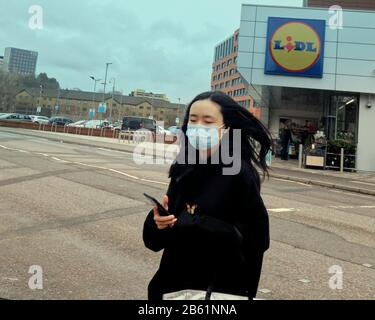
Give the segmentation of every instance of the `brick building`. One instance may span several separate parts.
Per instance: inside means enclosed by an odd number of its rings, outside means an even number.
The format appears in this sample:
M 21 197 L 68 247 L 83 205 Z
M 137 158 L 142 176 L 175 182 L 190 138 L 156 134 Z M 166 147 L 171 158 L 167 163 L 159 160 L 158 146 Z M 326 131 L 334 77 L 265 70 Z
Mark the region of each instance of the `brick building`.
M 98 109 L 98 105 L 102 102 L 103 94 L 98 93 L 70 90 L 59 90 L 45 89 L 41 94 L 39 89 L 24 89 L 17 93 L 15 97 L 15 106 L 7 112 L 14 112 L 26 114 L 36 114 L 37 106 L 41 106 L 42 110 L 40 114 L 48 116 L 62 115 L 71 117 L 74 120 L 78 120 L 87 119 L 90 109 Z M 112 99 L 112 94 L 105 94 L 105 102 L 107 106 L 107 112 L 103 117 L 108 118 L 111 105 L 112 107 L 112 117 L 114 121 L 120 121 L 123 116 L 133 116 L 148 117 L 153 116 L 155 120 L 164 122 L 166 127 L 172 126 L 176 124 L 176 118 L 179 118 L 181 124 L 184 116 L 185 105 L 172 103 L 164 100 L 141 97 L 135 97 L 115 94 Z M 58 106 L 57 110 L 54 106 Z
M 237 70 L 238 40 L 239 30 L 236 30 L 233 35 L 215 47 L 214 60 L 212 67 L 211 88 L 213 90 L 218 90 L 224 92 L 230 96 L 241 105 L 246 108 L 257 117 L 260 118 L 260 109 L 254 104 L 254 100 L 249 94 L 248 85 L 243 80 Z

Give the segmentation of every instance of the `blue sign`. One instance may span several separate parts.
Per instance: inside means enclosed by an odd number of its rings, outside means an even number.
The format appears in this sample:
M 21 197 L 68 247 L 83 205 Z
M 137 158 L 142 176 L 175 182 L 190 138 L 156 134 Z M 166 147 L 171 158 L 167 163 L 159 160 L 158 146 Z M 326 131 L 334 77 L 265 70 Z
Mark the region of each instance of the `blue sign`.
M 324 53 L 326 22 L 325 20 L 287 18 L 269 17 L 268 22 L 268 28 L 266 52 L 265 74 L 310 77 L 323 78 Z
M 106 104 L 104 103 L 100 103 L 98 109 L 98 113 L 105 113 L 106 111 Z
M 94 118 L 95 114 L 95 109 L 90 109 L 89 112 L 89 118 Z

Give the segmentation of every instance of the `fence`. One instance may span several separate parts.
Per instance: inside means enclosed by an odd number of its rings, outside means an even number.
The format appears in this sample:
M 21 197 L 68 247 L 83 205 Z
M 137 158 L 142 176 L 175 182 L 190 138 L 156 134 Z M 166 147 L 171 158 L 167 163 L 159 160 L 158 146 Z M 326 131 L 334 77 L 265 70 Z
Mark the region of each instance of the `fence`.
M 125 141 L 124 137 L 126 134 L 128 135 L 127 140 L 135 143 L 147 141 L 148 142 L 158 142 L 168 144 L 174 143 L 177 139 L 177 137 L 171 137 L 164 134 L 146 133 L 148 132 L 127 131 L 123 132 L 119 130 L 113 130 L 109 128 L 87 128 L 67 126 L 61 126 L 54 124 L 39 124 L 31 122 L 19 121 L 0 120 L 0 126 L 26 129 L 44 131 L 58 133 L 64 133 L 68 134 L 107 138 L 118 139 L 118 142 Z
M 325 169 L 339 169 L 341 173 L 345 170 L 350 171 L 356 171 L 356 164 L 355 166 L 356 159 L 356 155 L 345 154 L 345 149 L 341 148 L 339 153 L 327 152 L 326 148 L 323 155 L 317 156 L 324 158 L 322 167 Z M 299 157 L 298 161 L 299 165 L 299 169 L 300 168 L 307 164 L 304 161 L 307 155 L 304 154 L 303 149 L 303 145 L 300 145 L 299 150 Z

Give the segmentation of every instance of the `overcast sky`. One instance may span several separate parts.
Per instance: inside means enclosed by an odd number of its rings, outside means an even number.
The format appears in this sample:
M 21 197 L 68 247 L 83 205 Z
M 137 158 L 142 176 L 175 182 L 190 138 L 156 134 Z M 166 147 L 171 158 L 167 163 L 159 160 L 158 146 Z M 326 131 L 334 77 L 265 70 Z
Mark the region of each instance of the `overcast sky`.
M 63 88 L 79 88 L 83 90 L 93 90 L 93 82 L 89 79 L 90 75 L 104 79 L 105 69 L 105 62 L 114 62 L 109 71 L 109 78 L 116 77 L 117 88 L 127 94 L 139 87 L 151 92 L 166 93 L 174 103 L 179 98 L 185 103 L 190 101 L 196 94 L 209 89 L 214 46 L 229 36 L 240 26 L 241 3 L 292 6 L 302 6 L 302 0 L 183 0 L 10 0 L 1 0 L 0 56 L 5 47 L 14 47 L 39 51 L 37 73 L 46 72 L 48 76 L 57 78 Z M 33 30 L 29 28 L 30 13 L 29 8 L 33 5 L 40 5 L 43 9 L 43 30 Z

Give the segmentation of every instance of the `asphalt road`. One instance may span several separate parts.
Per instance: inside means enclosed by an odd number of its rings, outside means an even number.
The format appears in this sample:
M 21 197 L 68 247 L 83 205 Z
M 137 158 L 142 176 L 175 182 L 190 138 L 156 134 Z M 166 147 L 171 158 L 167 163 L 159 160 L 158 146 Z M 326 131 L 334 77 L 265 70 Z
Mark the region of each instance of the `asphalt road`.
M 132 154 L 97 148 L 49 141 L 45 139 L 4 132 L 0 130 L 0 298 L 13 299 L 145 299 L 147 285 L 157 268 L 161 256 L 144 248 L 142 240 L 142 226 L 149 207 L 141 193 L 146 192 L 161 198 L 165 192 L 168 182 L 168 165 L 135 165 Z M 282 180 L 271 179 L 263 184 L 263 196 L 271 218 L 271 247 L 265 258 L 258 299 L 375 299 L 375 197 L 339 191 Z M 29 286 L 29 268 L 34 265 L 41 266 L 43 271 L 43 289 L 32 290 Z M 331 266 L 339 266 L 342 270 L 342 289 L 332 289 L 329 285 Z

